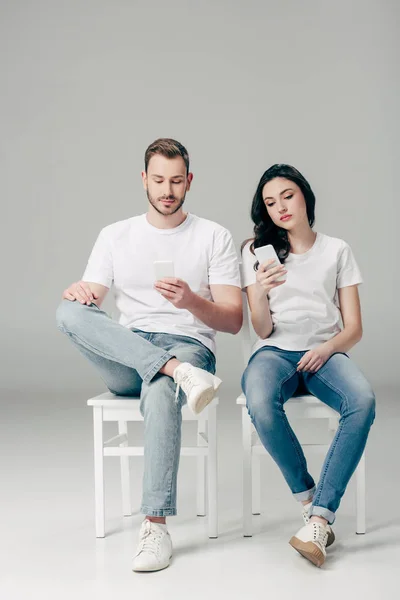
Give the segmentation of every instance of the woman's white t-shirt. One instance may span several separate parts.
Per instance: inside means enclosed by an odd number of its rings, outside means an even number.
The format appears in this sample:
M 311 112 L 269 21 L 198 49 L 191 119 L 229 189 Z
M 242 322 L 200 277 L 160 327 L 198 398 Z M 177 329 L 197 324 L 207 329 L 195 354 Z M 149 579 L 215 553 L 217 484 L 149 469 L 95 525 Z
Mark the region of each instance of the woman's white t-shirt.
M 215 331 L 187 310 L 177 308 L 154 289 L 155 277 L 154 261 L 166 260 L 174 262 L 174 276 L 185 281 L 195 293 L 208 300 L 212 300 L 210 285 L 217 284 L 240 286 L 240 278 L 238 258 L 230 232 L 217 223 L 189 214 L 182 224 L 173 229 L 159 229 L 151 225 L 144 214 L 109 225 L 101 230 L 91 254 L 82 280 L 101 284 L 109 288 L 114 285 L 116 305 L 120 313 L 119 323 L 128 328 L 135 328 L 148 332 L 160 332 L 193 337 L 215 352 Z
M 284 264 L 287 271 L 285 284 L 273 289 L 268 294 L 270 310 L 274 327 L 273 331 L 267 339 L 258 339 L 253 348 L 253 352 L 264 346 L 275 346 L 282 349 L 296 351 L 311 349 L 335 336 L 341 329 L 341 316 L 338 304 L 337 289 L 362 283 L 361 274 L 349 245 L 342 240 L 317 233 L 314 245 L 304 254 L 289 254 Z M 254 266 L 257 260 L 250 250 L 251 241 L 243 248 L 242 257 L 243 278 L 242 285 L 243 289 L 256 283 L 256 272 Z

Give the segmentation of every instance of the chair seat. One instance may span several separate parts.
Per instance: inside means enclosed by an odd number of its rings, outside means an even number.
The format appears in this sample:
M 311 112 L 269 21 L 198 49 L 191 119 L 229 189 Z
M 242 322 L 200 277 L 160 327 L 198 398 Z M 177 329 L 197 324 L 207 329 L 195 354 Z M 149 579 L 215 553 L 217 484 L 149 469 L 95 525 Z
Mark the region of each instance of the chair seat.
M 303 395 L 290 398 L 285 404 L 285 412 L 290 416 L 294 418 L 338 418 L 338 413 L 326 405 L 313 395 Z M 243 393 L 237 398 L 236 403 L 244 407 L 246 406 L 246 399 Z
M 137 396 L 120 396 L 116 395 L 111 392 L 106 392 L 91 398 L 87 401 L 87 405 L 96 408 L 104 408 L 104 421 L 124 420 L 129 421 L 140 421 L 144 419 L 140 413 L 140 398 Z M 208 406 L 198 415 L 194 415 L 186 404 L 182 408 L 182 420 L 196 420 L 200 419 L 207 420 L 208 416 Z M 209 406 L 216 406 L 220 403 L 218 397 L 215 397 Z

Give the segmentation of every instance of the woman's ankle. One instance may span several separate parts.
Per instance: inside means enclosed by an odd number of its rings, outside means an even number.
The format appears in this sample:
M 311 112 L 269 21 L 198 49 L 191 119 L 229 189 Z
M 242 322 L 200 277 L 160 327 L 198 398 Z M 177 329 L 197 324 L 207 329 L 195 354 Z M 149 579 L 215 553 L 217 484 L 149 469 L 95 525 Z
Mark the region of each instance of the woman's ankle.
M 312 515 L 309 522 L 312 523 L 319 523 L 325 526 L 328 524 L 328 521 L 322 517 L 316 515 Z

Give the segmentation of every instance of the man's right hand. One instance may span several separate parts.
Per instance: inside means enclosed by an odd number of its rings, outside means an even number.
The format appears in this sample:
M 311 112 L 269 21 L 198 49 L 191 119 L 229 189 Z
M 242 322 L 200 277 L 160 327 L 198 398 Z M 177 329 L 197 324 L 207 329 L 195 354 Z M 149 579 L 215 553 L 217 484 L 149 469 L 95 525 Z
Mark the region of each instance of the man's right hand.
M 77 300 L 82 304 L 90 305 L 95 300 L 99 298 L 98 294 L 92 291 L 88 283 L 83 281 L 79 281 L 72 284 L 63 292 L 62 298 L 71 301 Z

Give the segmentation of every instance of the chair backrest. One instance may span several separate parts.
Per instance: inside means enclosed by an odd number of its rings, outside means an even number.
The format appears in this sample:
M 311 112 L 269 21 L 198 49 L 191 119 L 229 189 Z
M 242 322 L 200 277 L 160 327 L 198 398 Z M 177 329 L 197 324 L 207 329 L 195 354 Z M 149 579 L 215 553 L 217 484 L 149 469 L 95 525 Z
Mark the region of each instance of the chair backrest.
M 240 333 L 241 339 L 242 353 L 245 367 L 246 367 L 250 358 L 251 354 L 252 347 L 251 334 L 250 323 L 249 308 L 247 294 L 242 288 L 243 321 L 242 329 Z M 240 261 L 240 269 L 241 285 L 243 282 L 243 267 Z

